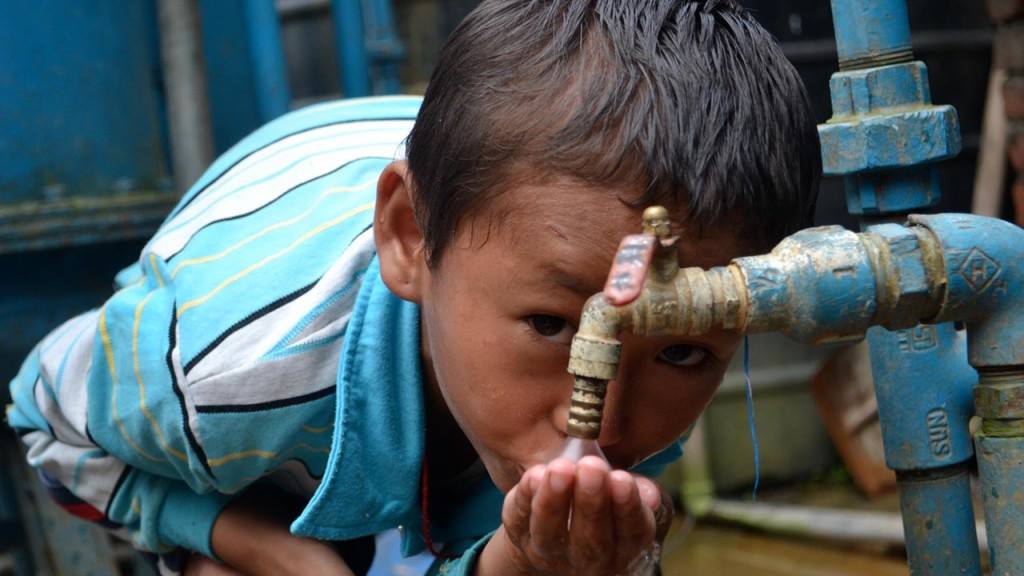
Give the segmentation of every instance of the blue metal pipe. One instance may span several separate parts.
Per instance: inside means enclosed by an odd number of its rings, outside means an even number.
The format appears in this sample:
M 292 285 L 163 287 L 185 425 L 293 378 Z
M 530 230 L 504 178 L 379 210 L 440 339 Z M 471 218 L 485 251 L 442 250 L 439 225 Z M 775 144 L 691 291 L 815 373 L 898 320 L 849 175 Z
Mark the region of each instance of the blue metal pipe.
M 1024 273 L 1020 251 L 1020 228 L 1001 220 L 983 224 L 971 218 L 914 217 L 934 232 L 948 238 L 943 264 L 947 281 L 945 301 L 937 320 L 957 319 L 966 321 L 968 329 L 968 359 L 979 372 L 979 381 L 975 391 L 976 412 L 982 419 L 981 432 L 975 437 L 993 575 L 1024 574 L 1024 321 L 1024 300 L 1020 284 Z
M 887 465 L 895 471 L 920 471 L 943 468 L 969 460 L 973 454 L 973 446 L 968 430 L 968 423 L 974 411 L 972 391 L 979 376 L 966 362 L 966 344 L 950 322 L 936 325 L 922 325 L 895 331 L 877 327 L 868 331 L 873 376 L 881 421 Z
M 913 59 L 905 0 L 833 0 L 832 4 L 840 70 L 830 81 L 834 117 L 820 129 L 826 174 L 844 176 L 849 213 L 860 215 L 865 230 L 913 211 L 930 209 L 939 203 L 940 189 L 935 161 L 955 155 L 960 149 L 960 132 L 954 108 L 932 106 L 926 67 Z M 877 326 L 868 332 L 872 371 L 888 467 L 896 470 L 911 574 L 981 574 L 966 462 L 974 452 L 967 424 L 973 412 L 972 390 L 978 376 L 967 363 L 965 345 L 949 323 L 935 326 L 919 326 L 891 332 Z
M 921 474 L 900 473 L 901 509 L 904 520 L 904 532 L 912 574 L 930 575 L 951 574 L 959 575 L 977 573 L 977 538 L 952 529 L 951 527 L 969 525 L 971 530 L 976 528 L 970 500 L 948 499 L 948 495 L 970 491 L 970 474 L 965 466 L 955 466 L 947 469 L 933 469 Z
M 918 323 L 966 322 L 968 359 L 980 375 L 974 398 L 983 423 L 978 445 L 989 451 L 981 468 L 983 492 L 999 500 L 997 516 L 989 518 L 993 537 L 989 539 L 995 574 L 1022 574 L 1024 515 L 1024 297 L 1024 230 L 1006 221 L 967 214 L 910 215 L 907 224 L 881 223 L 859 234 L 834 226 L 806 229 L 787 237 L 767 255 L 738 258 L 723 267 L 679 269 L 673 243 L 665 243 L 668 232 L 655 226 L 663 208 L 645 210 L 645 235 L 628 236 L 621 245 L 605 292 L 590 297 L 582 311 L 580 327 L 572 342 L 568 369 L 576 381 L 569 417 L 569 434 L 592 439 L 599 435 L 607 382 L 618 374 L 621 346 L 618 334 L 698 336 L 720 328 L 745 333 L 775 331 L 812 345 L 862 339 L 869 328 L 880 325 L 895 331 L 896 343 L 910 353 L 935 349 L 941 333 L 951 341 L 948 347 L 934 352 L 940 364 L 960 369 L 950 374 L 933 373 L 930 366 L 918 364 L 923 373 L 916 375 L 898 364 L 907 358 L 891 357 L 898 374 L 908 379 L 881 386 L 879 400 L 889 421 L 905 419 L 887 432 L 887 460 L 897 467 L 903 486 L 902 503 L 913 574 L 978 574 L 979 559 L 969 491 L 963 460 L 970 455 L 970 444 L 952 422 L 968 413 L 962 389 L 944 389 L 944 379 L 964 371 L 956 333 L 947 326 L 919 327 Z
M 246 29 L 248 37 L 249 53 L 255 87 L 257 106 L 261 123 L 267 122 L 287 112 L 290 104 L 290 95 L 279 20 L 273 0 L 245 0 L 244 4 Z
M 894 329 L 909 327 L 914 319 L 939 322 L 964 321 L 967 327 L 967 357 L 980 376 L 975 393 L 977 412 L 982 418 L 982 432 L 977 439 L 993 574 L 1024 574 L 1024 374 L 1024 270 L 1018 264 L 1024 260 L 1024 230 L 1006 221 L 969 215 L 910 216 L 910 228 L 889 224 L 875 226 L 859 236 L 861 248 L 849 241 L 852 234 L 837 228 L 814 229 L 794 234 L 773 251 L 776 257 L 740 258 L 733 263 L 741 267 L 749 290 L 747 330 L 778 330 L 808 342 L 834 341 L 860 332 L 865 325 L 884 325 Z M 896 356 L 891 345 L 881 359 L 892 363 L 874 366 L 875 375 L 886 374 L 877 388 L 880 414 L 890 428 L 885 431 L 887 461 L 901 472 L 901 498 L 908 541 L 912 574 L 979 573 L 972 515 L 946 511 L 970 510 L 970 493 L 965 482 L 934 482 L 937 475 L 946 473 L 935 464 L 954 463 L 967 452 L 957 420 L 964 412 L 963 390 L 944 388 L 945 379 L 964 370 L 939 375 L 917 360 Z M 935 348 L 940 367 L 950 368 L 959 354 L 955 341 L 941 354 L 931 343 L 932 335 L 909 333 L 907 347 Z M 942 510 L 925 508 L 915 502 L 922 478 L 928 480 L 929 497 L 943 504 Z M 965 553 L 952 565 L 942 560 L 950 549 Z M 869 267 L 876 283 L 867 289 L 864 274 Z M 927 566 L 942 566 L 950 571 L 930 572 Z M 930 530 L 918 530 L 931 519 Z M 943 522 L 935 522 L 941 510 Z
M 1024 574 L 1024 518 L 1022 514 L 1024 498 L 1024 437 L 995 437 L 983 433 L 977 436 L 979 473 L 982 479 L 982 495 L 993 575 L 1002 576 Z
M 974 453 L 968 426 L 973 411 L 972 391 L 978 375 L 966 362 L 966 346 L 950 322 L 937 325 L 923 325 L 896 331 L 876 327 L 869 330 L 868 337 L 872 372 L 887 464 L 897 475 L 908 560 L 912 575 L 962 574 L 979 575 L 981 570 L 967 462 Z
M 840 66 L 842 70 L 862 68 L 912 60 L 912 48 L 905 0 L 831 0 Z
M 348 98 L 367 96 L 371 94 L 368 55 L 364 33 L 363 15 L 360 0 L 332 0 L 334 23 L 344 96 Z

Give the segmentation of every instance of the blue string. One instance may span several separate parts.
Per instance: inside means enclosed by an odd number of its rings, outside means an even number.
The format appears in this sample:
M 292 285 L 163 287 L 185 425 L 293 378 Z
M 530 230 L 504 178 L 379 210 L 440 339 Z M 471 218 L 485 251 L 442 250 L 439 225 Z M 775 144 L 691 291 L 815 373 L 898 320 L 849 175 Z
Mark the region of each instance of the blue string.
M 746 395 L 748 420 L 751 437 L 753 452 L 755 471 L 755 476 L 752 494 L 752 500 L 756 500 L 760 479 L 760 468 L 759 447 L 757 436 L 750 376 L 749 343 L 749 337 L 745 335 L 744 340 L 743 365 L 746 388 Z

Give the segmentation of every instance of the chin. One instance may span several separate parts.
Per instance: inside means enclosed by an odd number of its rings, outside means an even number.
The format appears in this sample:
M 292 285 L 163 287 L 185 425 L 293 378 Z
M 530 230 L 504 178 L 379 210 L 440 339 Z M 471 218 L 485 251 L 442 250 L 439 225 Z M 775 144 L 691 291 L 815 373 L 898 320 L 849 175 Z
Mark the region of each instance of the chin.
M 512 489 L 519 481 L 525 471 L 528 467 L 506 459 L 482 458 L 483 463 L 486 470 L 493 483 L 501 492 L 506 493 Z

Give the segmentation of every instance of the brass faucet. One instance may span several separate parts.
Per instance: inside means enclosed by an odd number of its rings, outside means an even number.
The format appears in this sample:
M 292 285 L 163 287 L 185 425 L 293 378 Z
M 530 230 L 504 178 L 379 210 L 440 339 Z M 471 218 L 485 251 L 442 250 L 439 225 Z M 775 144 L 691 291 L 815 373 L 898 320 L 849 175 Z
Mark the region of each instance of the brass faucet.
M 737 286 L 742 286 L 742 279 L 725 277 L 737 273 L 724 267 L 706 271 L 699 268 L 679 269 L 677 251 L 677 237 L 672 237 L 669 213 L 663 206 L 652 206 L 643 212 L 643 233 L 624 237 L 617 251 L 603 292 L 593 295 L 584 306 L 579 330 L 573 339 L 568 370 L 575 378 L 568 423 L 568 434 L 577 438 L 598 439 L 608 382 L 616 377 L 621 349 L 618 335 L 625 330 L 648 335 L 705 333 L 714 325 L 729 328 L 737 328 L 744 303 Z

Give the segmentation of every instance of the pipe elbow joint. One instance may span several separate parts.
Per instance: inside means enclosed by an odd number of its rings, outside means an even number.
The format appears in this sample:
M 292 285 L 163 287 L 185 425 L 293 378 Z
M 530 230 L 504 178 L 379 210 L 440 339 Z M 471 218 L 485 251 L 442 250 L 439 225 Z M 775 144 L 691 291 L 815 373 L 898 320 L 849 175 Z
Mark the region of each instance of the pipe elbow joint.
M 1024 292 L 1024 229 L 1003 220 L 968 214 L 940 214 L 936 215 L 913 215 L 909 217 L 910 225 L 924 228 L 934 236 L 941 247 L 939 264 L 944 288 L 935 322 L 957 320 L 966 322 L 968 330 L 968 359 L 976 368 L 1024 365 Z

